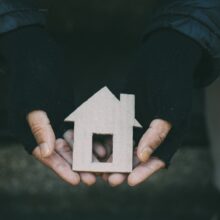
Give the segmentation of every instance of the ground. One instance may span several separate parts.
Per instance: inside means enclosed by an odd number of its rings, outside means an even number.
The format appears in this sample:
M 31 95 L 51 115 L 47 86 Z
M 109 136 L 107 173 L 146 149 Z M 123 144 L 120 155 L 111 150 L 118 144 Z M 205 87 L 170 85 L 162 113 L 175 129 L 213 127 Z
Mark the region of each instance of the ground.
M 66 184 L 61 181 L 51 172 L 28 155 L 18 146 L 9 146 L 3 142 L 0 152 L 0 207 L 1 219 L 18 220 L 33 219 L 81 219 L 100 219 L 104 217 L 106 219 L 120 219 L 123 217 L 132 217 L 138 219 L 163 220 L 161 219 L 178 220 L 209 220 L 213 215 L 216 201 L 213 195 L 210 183 L 211 179 L 212 169 L 209 153 L 207 148 L 185 146 L 176 156 L 171 167 L 167 170 L 162 171 L 155 175 L 146 182 L 137 187 L 130 187 L 125 184 L 119 187 L 113 188 L 100 180 L 93 186 L 89 188 L 83 185 L 73 187 Z

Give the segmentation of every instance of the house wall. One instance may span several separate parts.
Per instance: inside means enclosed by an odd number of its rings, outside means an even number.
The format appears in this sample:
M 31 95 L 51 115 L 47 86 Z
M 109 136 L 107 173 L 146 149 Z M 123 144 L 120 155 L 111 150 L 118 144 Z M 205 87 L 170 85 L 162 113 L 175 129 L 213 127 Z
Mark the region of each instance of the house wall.
M 82 120 L 76 120 L 74 128 L 74 141 L 73 164 L 73 169 L 77 171 L 115 172 L 130 172 L 132 169 L 132 165 L 133 145 L 132 147 L 133 139 L 133 125 L 130 123 L 131 119 L 125 114 L 119 113 L 115 115 L 113 111 L 111 115 L 100 115 L 100 118 L 94 117 L 90 117 L 90 120 L 86 121 L 86 117 L 83 117 Z M 92 137 L 93 133 L 102 134 L 113 134 L 113 163 L 102 163 L 92 162 Z

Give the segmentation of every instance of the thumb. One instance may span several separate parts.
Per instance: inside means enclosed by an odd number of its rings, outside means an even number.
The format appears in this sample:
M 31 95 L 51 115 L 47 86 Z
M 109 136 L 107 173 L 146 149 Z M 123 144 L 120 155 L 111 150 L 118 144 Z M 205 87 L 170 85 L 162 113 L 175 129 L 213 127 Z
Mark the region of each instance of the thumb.
M 27 121 L 30 127 L 36 141 L 39 146 L 41 155 L 43 157 L 47 157 L 51 155 L 54 149 L 55 143 L 55 135 L 46 112 L 39 110 L 35 111 L 33 111 L 27 115 Z
M 170 123 L 164 120 L 160 119 L 154 119 L 147 130 L 144 134 L 139 142 L 137 150 L 137 155 L 140 161 L 143 162 L 147 162 L 155 150 L 160 146 L 167 136 L 170 131 L 172 127 Z

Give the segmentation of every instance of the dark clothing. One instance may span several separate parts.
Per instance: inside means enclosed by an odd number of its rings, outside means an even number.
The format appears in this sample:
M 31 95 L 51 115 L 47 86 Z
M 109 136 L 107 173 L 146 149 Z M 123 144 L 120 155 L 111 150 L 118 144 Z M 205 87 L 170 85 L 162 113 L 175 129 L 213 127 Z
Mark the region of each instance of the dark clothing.
M 220 0 L 214 0 L 159 0 L 156 12 L 156 14 L 149 25 L 145 34 L 145 38 L 154 31 L 161 28 L 168 28 L 173 29 L 191 38 L 201 45 L 207 54 L 204 55 L 203 64 L 195 74 L 195 79 L 194 84 L 197 86 L 206 86 L 216 79 L 220 72 Z M 32 6 L 34 1 L 10 0 L 0 0 L 0 33 L 4 33 L 17 28 L 33 24 L 43 25 L 45 23 L 41 10 Z
M 150 24 L 147 30 L 145 35 L 145 39 L 153 32 L 161 28 L 167 28 L 175 30 L 183 34 L 192 39 L 197 43 L 202 46 L 205 52 L 203 58 L 203 63 L 195 73 L 194 84 L 197 87 L 206 86 L 208 85 L 219 76 L 220 72 L 220 1 L 218 0 L 168 0 L 160 0 L 157 11 Z
M 137 117 L 144 126 L 138 137 L 147 129 L 151 120 L 155 118 L 163 118 L 172 123 L 173 128 L 166 141 L 158 149 L 156 154 L 168 164 L 172 156 L 175 152 L 185 131 L 188 117 L 190 113 L 192 92 L 193 86 L 202 86 L 207 85 L 217 77 L 220 71 L 220 7 L 218 1 L 188 0 L 161 1 L 157 14 L 152 20 L 144 36 L 142 49 L 134 70 L 130 75 L 136 77 L 128 79 L 126 90 L 136 94 L 137 103 L 136 107 Z M 9 4 L 5 1 L 0 1 L 0 8 L 4 8 L 0 13 L 0 24 L 5 22 L 0 29 L 3 34 L 0 38 L 0 52 L 8 67 L 11 79 L 9 92 L 10 98 L 9 109 L 9 128 L 14 135 L 19 136 L 30 154 L 36 145 L 25 121 L 25 115 L 33 109 L 41 109 L 47 112 L 59 137 L 62 132 L 60 125 L 64 117 L 73 110 L 71 93 L 68 89 L 68 80 L 64 82 L 65 76 L 59 73 L 66 72 L 68 79 L 68 70 L 63 71 L 65 64 L 64 56 L 60 49 L 41 27 L 26 27 L 43 25 L 42 13 L 38 10 L 31 8 L 26 9 L 26 5 Z
M 0 0 L 0 34 L 2 34 L 25 26 L 36 25 L 45 26 L 46 21 L 45 17 L 45 13 L 43 9 L 38 9 L 40 8 L 35 7 L 27 1 L 18 0 Z
M 196 41 L 207 52 L 204 56 L 203 63 L 195 74 L 195 80 L 194 82 L 195 86 L 206 86 L 216 79 L 220 72 L 220 1 L 218 0 L 158 0 L 156 14 L 149 25 L 145 34 L 145 38 L 154 31 L 161 28 L 169 28 L 177 31 Z M 0 0 L 0 34 L 23 26 L 34 24 L 44 25 L 44 19 L 42 15 L 42 10 L 32 6 L 35 1 L 25 0 Z
M 62 125 L 64 119 L 74 108 L 74 100 L 72 88 L 72 81 L 68 80 L 68 76 L 71 74 L 65 61 L 66 59 L 63 49 L 49 35 L 44 28 L 40 27 L 30 26 L 13 31 L 9 33 L 5 34 L 0 37 L 0 53 L 7 65 L 7 72 L 9 76 L 8 100 L 7 104 L 8 114 L 8 129 L 10 136 L 14 136 L 22 142 L 29 153 L 36 147 L 36 143 L 26 122 L 26 118 L 27 114 L 34 110 L 44 110 L 47 114 L 54 129 L 57 137 L 61 137 L 64 132 Z
M 201 64 L 203 49 L 191 39 L 175 31 L 163 29 L 153 33 L 143 43 L 135 65 L 129 76 L 126 92 L 136 95 L 136 116 L 143 126 L 144 129 L 138 130 L 137 129 L 136 140 L 139 140 L 148 127 L 152 120 L 159 118 L 169 121 L 172 125 L 172 131 L 154 154 L 162 159 L 168 164 L 171 158 L 176 151 L 185 135 L 191 110 L 193 86 L 194 81 L 193 76 L 197 68 Z

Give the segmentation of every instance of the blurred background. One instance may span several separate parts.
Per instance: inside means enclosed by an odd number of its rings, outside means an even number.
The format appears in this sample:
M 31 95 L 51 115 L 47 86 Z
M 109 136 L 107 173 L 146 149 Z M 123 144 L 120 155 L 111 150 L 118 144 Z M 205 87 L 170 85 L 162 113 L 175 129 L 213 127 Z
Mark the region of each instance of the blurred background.
M 137 187 L 131 188 L 125 184 L 116 188 L 112 188 L 100 180 L 96 185 L 89 188 L 83 185 L 72 187 L 62 182 L 50 171 L 46 169 L 25 152 L 22 146 L 9 140 L 1 140 L 0 147 L 0 220 L 11 219 L 21 220 L 30 219 L 52 220 L 63 219 L 118 219 L 127 218 L 157 220 L 167 219 L 172 220 L 206 220 L 215 218 L 216 200 L 212 185 L 212 161 L 210 156 L 208 139 L 204 113 L 204 102 L 203 91 L 195 91 L 191 126 L 188 132 L 184 145 L 179 151 L 173 160 L 172 166 L 167 170 L 162 171 L 152 177 L 146 182 Z M 74 72 L 80 76 L 72 83 L 75 89 L 88 87 L 89 89 L 92 82 L 104 74 L 110 79 L 117 75 L 118 82 L 122 81 L 129 67 L 130 63 L 134 62 L 134 56 L 141 42 L 141 36 L 146 28 L 149 17 L 153 12 L 156 1 L 150 0 L 114 0 L 108 1 L 92 0 L 45 0 L 40 2 L 40 6 L 49 8 L 48 19 L 48 28 L 51 33 L 66 49 Z M 1 126 L 4 126 L 4 108 L 0 106 Z M 0 100 L 4 104 L 5 95 L 1 92 Z

